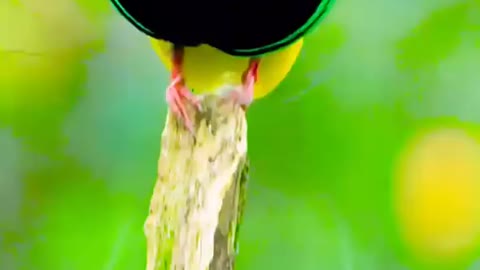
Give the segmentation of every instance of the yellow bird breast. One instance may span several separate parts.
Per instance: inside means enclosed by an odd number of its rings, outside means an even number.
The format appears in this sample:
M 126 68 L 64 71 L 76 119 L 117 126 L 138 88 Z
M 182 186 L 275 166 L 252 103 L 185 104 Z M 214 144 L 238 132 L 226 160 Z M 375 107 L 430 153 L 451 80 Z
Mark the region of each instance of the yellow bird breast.
M 191 89 L 197 94 L 213 93 L 217 89 L 224 85 L 240 85 L 241 81 L 242 75 L 247 68 L 249 61 L 248 57 L 240 57 L 229 55 L 217 49 L 207 45 L 202 45 L 197 47 L 189 47 L 185 48 L 183 68 L 183 72 L 186 84 Z M 274 90 L 290 71 L 300 52 L 303 44 L 303 39 L 300 40 L 284 49 L 273 52 L 263 56 L 260 63 L 257 83 L 255 84 L 254 97 L 256 99 L 263 97 Z M 151 39 L 152 45 L 155 51 L 169 71 L 171 69 L 171 52 L 172 48 L 171 43 L 161 40 Z

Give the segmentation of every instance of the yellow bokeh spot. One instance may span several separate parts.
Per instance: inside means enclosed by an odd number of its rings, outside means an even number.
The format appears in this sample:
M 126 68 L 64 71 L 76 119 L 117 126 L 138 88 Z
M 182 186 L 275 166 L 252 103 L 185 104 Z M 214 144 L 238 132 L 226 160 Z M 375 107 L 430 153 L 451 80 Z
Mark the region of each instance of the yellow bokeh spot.
M 413 142 L 402 157 L 397 176 L 396 189 L 396 206 L 400 228 L 406 243 L 420 257 L 426 259 L 443 259 L 450 260 L 462 257 L 477 247 L 480 241 L 480 146 L 478 141 L 467 133 L 458 129 L 441 129 L 426 134 Z

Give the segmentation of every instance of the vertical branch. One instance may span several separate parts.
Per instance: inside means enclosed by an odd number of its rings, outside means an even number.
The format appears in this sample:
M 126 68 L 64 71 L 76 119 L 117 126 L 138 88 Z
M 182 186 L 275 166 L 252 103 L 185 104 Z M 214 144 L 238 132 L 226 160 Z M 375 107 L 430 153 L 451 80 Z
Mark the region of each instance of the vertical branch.
M 147 239 L 147 270 L 168 269 L 202 270 L 233 269 L 237 233 L 243 207 L 245 182 L 247 178 L 247 125 L 244 111 L 235 104 L 222 102 L 218 97 L 208 96 L 203 99 L 203 110 L 199 114 L 190 108 L 189 113 L 196 126 L 194 135 L 184 129 L 174 116 L 169 115 L 162 136 L 162 147 L 159 161 L 158 176 L 151 201 L 150 212 L 145 224 L 145 232 Z

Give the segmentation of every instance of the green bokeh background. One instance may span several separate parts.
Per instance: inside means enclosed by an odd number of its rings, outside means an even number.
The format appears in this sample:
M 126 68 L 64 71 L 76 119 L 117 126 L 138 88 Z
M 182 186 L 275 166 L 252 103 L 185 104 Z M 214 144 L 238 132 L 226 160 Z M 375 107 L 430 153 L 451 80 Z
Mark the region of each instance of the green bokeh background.
M 245 220 L 241 230 L 238 269 L 367 270 L 441 269 L 442 262 L 426 264 L 410 253 L 399 235 L 392 206 L 392 176 L 396 160 L 408 139 L 426 126 L 445 123 L 479 123 L 480 116 L 480 2 L 476 0 L 401 1 L 385 0 L 340 0 L 317 31 L 307 38 L 304 50 L 288 77 L 273 94 L 253 104 L 249 112 L 249 148 L 252 167 Z M 28 35 L 28 27 L 18 25 L 24 18 L 5 12 L 0 31 L 0 62 L 14 58 L 69 59 L 66 64 L 47 72 L 69 74 L 43 80 L 18 68 L 17 75 L 0 76 L 0 89 L 5 93 L 0 108 L 0 269 L 63 270 L 145 269 L 145 245 L 143 227 L 154 182 L 162 128 L 167 110 L 164 95 L 168 74 L 149 46 L 148 41 L 109 7 L 99 1 L 50 0 L 52 9 L 70 5 L 77 17 L 45 15 L 41 17 L 43 10 L 29 10 L 30 5 L 24 5 L 25 18 L 35 13 L 39 22 L 50 16 L 53 20 L 41 29 L 55 29 L 45 50 L 38 55 L 28 55 L 35 43 L 24 44 L 16 37 Z M 452 269 L 480 269 L 478 253 L 448 265 Z M 79 32 L 69 31 L 70 26 L 89 28 L 84 41 Z M 34 97 L 20 93 L 44 90 L 45 94 Z M 58 40 L 68 40 L 64 48 L 57 48 Z

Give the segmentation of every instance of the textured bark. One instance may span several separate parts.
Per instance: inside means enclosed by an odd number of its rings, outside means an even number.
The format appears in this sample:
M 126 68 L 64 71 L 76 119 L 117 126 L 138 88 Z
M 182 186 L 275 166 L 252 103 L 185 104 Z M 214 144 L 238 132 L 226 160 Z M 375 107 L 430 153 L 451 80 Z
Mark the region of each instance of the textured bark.
M 195 131 L 193 135 L 182 126 L 176 118 L 169 114 L 162 136 L 162 146 L 158 170 L 158 176 L 151 201 L 150 212 L 145 224 L 145 232 L 147 239 L 147 270 L 167 269 L 204 270 L 233 269 L 236 252 L 235 248 L 239 225 L 242 214 L 248 170 L 247 157 L 247 125 L 244 111 L 237 105 L 225 102 L 215 96 L 206 96 L 202 102 L 202 111 L 197 113 L 189 107 L 189 113 L 195 124 Z

